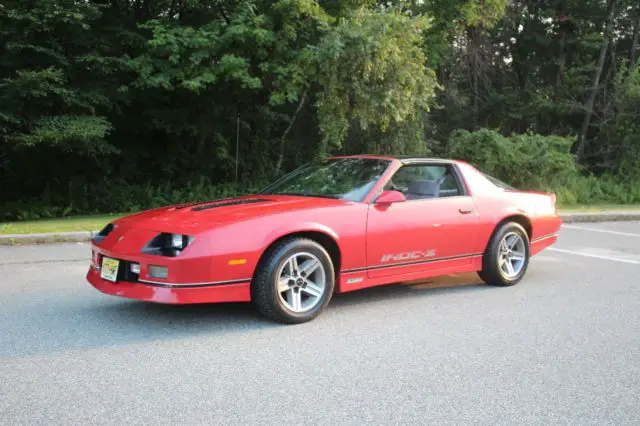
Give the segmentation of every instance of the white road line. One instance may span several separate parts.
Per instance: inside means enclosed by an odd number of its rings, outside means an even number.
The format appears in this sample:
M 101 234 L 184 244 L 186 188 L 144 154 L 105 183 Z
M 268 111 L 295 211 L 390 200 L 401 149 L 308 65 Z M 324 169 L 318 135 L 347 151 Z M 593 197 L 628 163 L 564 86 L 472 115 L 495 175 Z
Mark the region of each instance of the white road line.
M 599 255 L 580 252 L 561 249 L 550 247 L 545 250 L 575 255 L 600 259 L 620 262 L 640 265 L 640 261 L 636 260 L 628 259 L 624 259 L 606 256 Z
M 572 225 L 562 225 L 562 229 L 563 228 L 588 231 L 606 233 L 617 235 L 633 237 L 640 237 L 640 234 L 624 232 L 619 231 L 607 230 L 600 229 L 594 228 L 584 227 Z

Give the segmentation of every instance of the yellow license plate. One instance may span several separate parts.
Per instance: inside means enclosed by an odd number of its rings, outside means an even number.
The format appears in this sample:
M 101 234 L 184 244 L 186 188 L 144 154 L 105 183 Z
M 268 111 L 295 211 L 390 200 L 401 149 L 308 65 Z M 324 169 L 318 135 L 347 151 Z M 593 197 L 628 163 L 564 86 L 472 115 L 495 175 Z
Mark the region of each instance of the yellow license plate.
M 104 257 L 102 263 L 101 270 L 100 274 L 101 278 L 114 282 L 116 282 L 118 273 L 119 265 L 119 261 L 115 259 Z

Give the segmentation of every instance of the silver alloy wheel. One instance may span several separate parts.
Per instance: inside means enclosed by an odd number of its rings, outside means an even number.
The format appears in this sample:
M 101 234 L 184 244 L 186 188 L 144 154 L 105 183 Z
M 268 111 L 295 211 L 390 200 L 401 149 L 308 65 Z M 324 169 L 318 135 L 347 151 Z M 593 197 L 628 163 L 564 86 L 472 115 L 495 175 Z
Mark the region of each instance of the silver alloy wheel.
M 299 252 L 289 257 L 280 269 L 278 274 L 277 291 L 281 302 L 290 310 L 297 313 L 301 313 L 306 312 L 312 309 L 320 302 L 325 291 L 326 283 L 326 275 L 325 270 L 320 260 L 314 255 L 308 252 Z
M 501 271 L 507 278 L 511 279 L 517 276 L 521 271 L 525 265 L 526 247 L 523 238 L 518 233 L 510 232 L 504 236 L 499 246 L 498 265 Z

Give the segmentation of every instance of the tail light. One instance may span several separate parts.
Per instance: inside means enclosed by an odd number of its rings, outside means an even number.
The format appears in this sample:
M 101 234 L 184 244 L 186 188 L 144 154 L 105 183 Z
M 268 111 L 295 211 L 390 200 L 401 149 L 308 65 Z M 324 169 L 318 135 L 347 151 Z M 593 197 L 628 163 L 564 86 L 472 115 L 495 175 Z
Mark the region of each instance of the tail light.
M 557 198 L 555 193 L 548 193 L 548 200 L 550 201 L 549 206 L 550 210 L 549 213 L 554 214 L 556 213 L 556 204 Z

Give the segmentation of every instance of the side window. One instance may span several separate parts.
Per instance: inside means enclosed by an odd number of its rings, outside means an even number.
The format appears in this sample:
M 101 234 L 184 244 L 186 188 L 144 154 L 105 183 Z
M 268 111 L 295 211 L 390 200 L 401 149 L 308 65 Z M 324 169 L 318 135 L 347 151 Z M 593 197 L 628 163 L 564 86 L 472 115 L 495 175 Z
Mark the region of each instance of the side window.
M 386 185 L 384 189 L 390 189 L 397 190 L 403 193 L 408 200 L 440 198 L 462 195 L 463 191 L 451 165 L 442 165 L 420 164 L 418 165 L 408 165 L 404 166 L 397 171 Z

